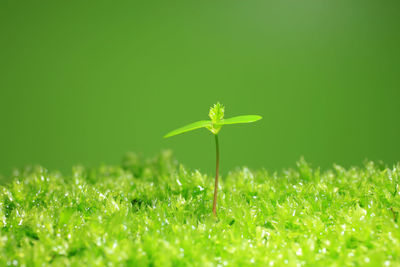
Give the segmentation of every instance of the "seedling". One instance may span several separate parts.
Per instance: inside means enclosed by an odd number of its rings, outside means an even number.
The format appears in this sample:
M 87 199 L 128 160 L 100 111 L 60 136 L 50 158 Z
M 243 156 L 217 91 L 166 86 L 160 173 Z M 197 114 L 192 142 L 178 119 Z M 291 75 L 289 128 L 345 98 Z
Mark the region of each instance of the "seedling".
M 216 210 L 217 204 L 218 183 L 219 171 L 219 146 L 218 135 L 223 125 L 229 124 L 246 123 L 254 122 L 263 118 L 257 115 L 250 115 L 238 116 L 227 119 L 224 119 L 224 113 L 225 109 L 223 105 L 218 102 L 218 103 L 211 107 L 209 112 L 209 116 L 211 120 L 204 120 L 192 123 L 167 133 L 164 137 L 165 138 L 171 137 L 176 135 L 190 131 L 201 128 L 207 128 L 215 136 L 216 152 L 216 162 L 215 185 L 214 192 L 213 207 L 212 211 L 215 217 L 217 214 Z

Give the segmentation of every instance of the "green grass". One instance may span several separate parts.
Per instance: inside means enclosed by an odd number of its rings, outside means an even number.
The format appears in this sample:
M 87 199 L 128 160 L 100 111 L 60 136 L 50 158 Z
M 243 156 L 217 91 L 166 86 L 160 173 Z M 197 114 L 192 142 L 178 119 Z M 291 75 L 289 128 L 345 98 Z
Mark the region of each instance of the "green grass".
M 133 154 L 128 154 L 120 166 L 102 166 L 96 169 L 74 168 L 71 178 L 39 167 L 29 168 L 15 173 L 12 182 L 0 188 L 0 266 L 12 265 L 23 266 L 69 265 L 76 266 L 185 266 L 284 266 L 400 266 L 400 231 L 399 227 L 400 195 L 400 164 L 389 168 L 369 162 L 362 167 L 347 169 L 334 165 L 332 170 L 320 172 L 318 168 L 313 169 L 303 160 L 299 161 L 296 168 L 278 173 L 240 168 L 222 177 L 219 196 L 218 221 L 211 214 L 213 190 L 213 177 L 185 168 L 172 159 L 168 151 L 153 159 L 143 159 Z

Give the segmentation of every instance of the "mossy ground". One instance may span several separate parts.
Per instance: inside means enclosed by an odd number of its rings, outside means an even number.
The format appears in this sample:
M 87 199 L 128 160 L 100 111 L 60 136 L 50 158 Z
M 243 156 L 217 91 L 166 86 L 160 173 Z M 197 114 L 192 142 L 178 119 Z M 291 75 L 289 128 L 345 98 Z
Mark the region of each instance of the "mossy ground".
M 213 188 L 213 178 L 196 171 L 190 171 L 179 165 L 172 159 L 170 153 L 163 153 L 154 159 L 144 160 L 132 154 L 127 156 L 120 166 L 102 166 L 96 169 L 74 168 L 72 177 L 65 177 L 58 172 L 51 172 L 39 167 L 16 172 L 11 182 L 0 188 L 0 265 L 33 266 L 59 265 L 83 266 L 331 266 L 400 266 L 400 231 L 399 227 L 400 197 L 400 163 L 390 169 L 370 162 L 360 168 L 344 169 L 338 166 L 324 172 L 312 168 L 302 159 L 294 169 L 277 174 L 271 174 L 264 170 L 252 171 L 246 168 L 238 169 L 224 176 L 220 184 L 218 221 L 211 214 Z

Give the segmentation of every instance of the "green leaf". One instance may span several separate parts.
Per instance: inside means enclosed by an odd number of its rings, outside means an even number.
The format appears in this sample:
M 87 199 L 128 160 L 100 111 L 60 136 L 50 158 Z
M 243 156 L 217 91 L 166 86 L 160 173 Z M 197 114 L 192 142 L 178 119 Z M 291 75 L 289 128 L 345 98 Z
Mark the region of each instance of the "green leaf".
M 238 116 L 223 120 L 218 123 L 220 125 L 230 124 L 245 123 L 249 123 L 257 121 L 261 119 L 262 119 L 262 117 L 258 115 L 244 115 L 242 116 Z
M 207 127 L 211 127 L 212 123 L 211 121 L 207 120 L 207 121 L 205 120 L 201 121 L 200 121 L 189 124 L 180 128 L 174 130 L 168 133 L 163 137 L 166 138 L 180 134 L 186 132 L 194 130 L 200 128 Z

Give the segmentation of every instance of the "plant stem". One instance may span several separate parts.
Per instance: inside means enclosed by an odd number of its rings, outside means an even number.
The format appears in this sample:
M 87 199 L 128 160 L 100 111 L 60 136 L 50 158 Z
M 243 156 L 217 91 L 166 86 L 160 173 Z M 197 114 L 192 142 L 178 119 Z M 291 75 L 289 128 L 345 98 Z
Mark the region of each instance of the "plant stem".
M 219 169 L 219 147 L 218 136 L 219 135 L 215 134 L 216 152 L 216 168 L 215 181 L 214 196 L 213 203 L 213 207 L 212 211 L 215 217 L 217 216 L 216 208 L 217 204 L 218 183 Z

